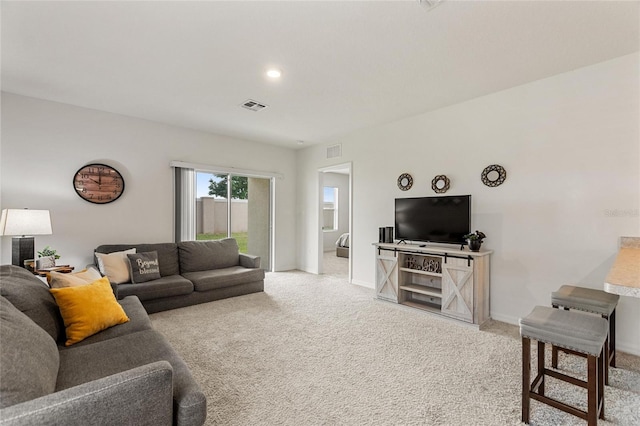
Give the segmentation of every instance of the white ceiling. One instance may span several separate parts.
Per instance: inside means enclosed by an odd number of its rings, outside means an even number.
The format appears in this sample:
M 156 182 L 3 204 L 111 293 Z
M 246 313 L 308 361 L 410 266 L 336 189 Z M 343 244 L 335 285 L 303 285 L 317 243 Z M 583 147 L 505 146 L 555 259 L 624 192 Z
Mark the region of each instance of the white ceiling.
M 2 91 L 117 113 L 292 148 L 325 142 L 354 130 L 407 117 L 634 52 L 639 51 L 639 1 L 595 1 L 446 1 L 429 12 L 414 0 L 378 2 L 235 1 L 225 2 L 93 2 L 87 1 L 1 2 Z M 249 98 L 270 106 L 258 113 L 242 109 L 239 105 Z M 284 71 L 279 82 L 270 81 L 262 74 L 271 65 Z

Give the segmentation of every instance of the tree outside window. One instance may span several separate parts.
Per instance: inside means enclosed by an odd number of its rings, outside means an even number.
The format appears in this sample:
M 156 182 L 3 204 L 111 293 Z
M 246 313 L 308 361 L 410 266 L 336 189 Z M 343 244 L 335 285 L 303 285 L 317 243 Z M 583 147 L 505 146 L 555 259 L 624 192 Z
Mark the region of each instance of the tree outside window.
M 228 187 L 228 175 L 213 175 L 214 177 L 209 180 L 209 195 L 227 199 Z M 231 181 L 232 182 L 231 195 L 232 199 L 248 199 L 248 178 L 241 176 L 232 176 Z

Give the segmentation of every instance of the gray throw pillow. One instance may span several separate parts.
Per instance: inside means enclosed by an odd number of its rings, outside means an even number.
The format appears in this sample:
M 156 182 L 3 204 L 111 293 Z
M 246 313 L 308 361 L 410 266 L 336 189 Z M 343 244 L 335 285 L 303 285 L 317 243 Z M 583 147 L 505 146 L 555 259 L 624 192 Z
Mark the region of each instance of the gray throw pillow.
M 3 297 L 0 297 L 0 333 L 2 340 L 0 347 L 0 363 L 1 367 L 0 390 L 0 409 L 16 404 L 34 399 L 54 392 L 59 368 L 59 354 L 57 346 L 53 338 L 45 331 Z
M 156 251 L 132 254 L 127 254 L 129 265 L 131 280 L 132 283 L 141 283 L 161 278 L 158 257 L 158 255 Z
M 226 268 L 239 265 L 239 252 L 238 245 L 235 239 L 230 238 L 219 240 L 195 241 L 185 241 L 178 243 L 180 268 L 181 273 L 201 271 Z
M 49 287 L 24 268 L 11 265 L 1 265 L 0 270 L 0 294 L 8 300 L 15 307 L 43 329 L 56 341 L 66 341 L 64 324 L 58 307 L 53 296 L 49 291 Z

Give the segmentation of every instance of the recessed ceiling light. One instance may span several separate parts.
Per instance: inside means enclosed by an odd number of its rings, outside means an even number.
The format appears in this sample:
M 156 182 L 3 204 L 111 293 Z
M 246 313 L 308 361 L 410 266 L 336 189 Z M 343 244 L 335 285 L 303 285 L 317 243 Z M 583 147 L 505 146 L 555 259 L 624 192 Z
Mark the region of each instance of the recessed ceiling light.
M 304 141 L 302 140 L 298 140 L 297 143 L 299 145 L 303 145 L 304 143 Z
M 266 74 L 268 77 L 276 79 L 276 78 L 280 78 L 282 73 L 281 72 L 280 70 L 276 69 L 270 69 L 268 70 L 267 70 Z

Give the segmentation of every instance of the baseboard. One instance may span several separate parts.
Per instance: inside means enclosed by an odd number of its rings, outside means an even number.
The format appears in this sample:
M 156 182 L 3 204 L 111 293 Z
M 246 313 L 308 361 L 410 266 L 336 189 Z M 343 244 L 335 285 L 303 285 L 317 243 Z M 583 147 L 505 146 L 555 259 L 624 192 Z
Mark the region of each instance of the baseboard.
M 286 272 L 293 271 L 299 269 L 294 265 L 282 265 L 276 268 L 275 268 L 273 272 Z
M 359 280 L 352 279 L 351 281 L 351 285 L 352 284 L 368 288 L 373 290 L 375 288 L 374 285 L 368 282 Z
M 506 323 L 508 324 L 517 325 L 519 324 L 519 318 L 506 315 L 498 314 L 492 312 L 490 317 L 494 320 Z
M 616 349 L 621 352 L 623 352 L 637 356 L 640 356 L 640 346 L 636 345 L 629 345 L 622 342 L 617 341 L 616 344 Z

